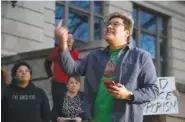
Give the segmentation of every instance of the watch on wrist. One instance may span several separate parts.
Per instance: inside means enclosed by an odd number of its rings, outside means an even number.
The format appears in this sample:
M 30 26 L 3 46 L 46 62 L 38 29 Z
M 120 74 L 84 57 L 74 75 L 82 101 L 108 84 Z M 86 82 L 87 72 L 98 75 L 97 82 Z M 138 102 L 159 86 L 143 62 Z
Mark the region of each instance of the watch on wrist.
M 134 101 L 134 95 L 131 91 L 130 94 L 128 98 L 129 99 L 127 100 Z

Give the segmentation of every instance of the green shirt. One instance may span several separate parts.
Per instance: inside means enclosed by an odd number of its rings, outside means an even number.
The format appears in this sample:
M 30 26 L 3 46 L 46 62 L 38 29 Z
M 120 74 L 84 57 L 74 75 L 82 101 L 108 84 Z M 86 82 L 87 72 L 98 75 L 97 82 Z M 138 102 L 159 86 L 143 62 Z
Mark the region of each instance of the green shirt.
M 112 109 L 112 105 L 113 97 L 109 94 L 107 93 L 104 83 L 105 80 L 113 80 L 114 82 L 115 78 L 115 69 L 116 65 L 117 57 L 121 49 L 117 49 L 119 50 L 110 50 L 111 54 L 110 58 L 108 62 L 105 67 L 103 77 L 101 79 L 99 88 L 97 96 L 95 101 L 94 110 L 93 120 L 95 120 L 97 122 L 111 122 Z

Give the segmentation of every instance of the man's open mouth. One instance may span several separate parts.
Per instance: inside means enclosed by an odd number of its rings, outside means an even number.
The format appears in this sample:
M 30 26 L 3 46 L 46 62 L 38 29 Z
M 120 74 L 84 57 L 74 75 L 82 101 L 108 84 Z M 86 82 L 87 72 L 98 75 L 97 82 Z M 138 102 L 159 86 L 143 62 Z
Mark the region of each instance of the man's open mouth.
M 107 31 L 106 34 L 114 34 L 114 32 L 112 31 Z

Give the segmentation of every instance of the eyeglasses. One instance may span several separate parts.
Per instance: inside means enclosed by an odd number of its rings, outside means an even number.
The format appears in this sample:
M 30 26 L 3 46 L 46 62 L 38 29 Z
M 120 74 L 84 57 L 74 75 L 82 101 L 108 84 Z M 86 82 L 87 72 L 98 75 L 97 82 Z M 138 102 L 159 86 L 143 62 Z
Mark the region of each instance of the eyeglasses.
M 125 25 L 119 22 L 110 22 L 106 23 L 107 28 L 110 24 L 112 27 L 124 26 Z
M 31 72 L 30 70 L 17 70 L 16 72 L 17 74 L 21 74 Z

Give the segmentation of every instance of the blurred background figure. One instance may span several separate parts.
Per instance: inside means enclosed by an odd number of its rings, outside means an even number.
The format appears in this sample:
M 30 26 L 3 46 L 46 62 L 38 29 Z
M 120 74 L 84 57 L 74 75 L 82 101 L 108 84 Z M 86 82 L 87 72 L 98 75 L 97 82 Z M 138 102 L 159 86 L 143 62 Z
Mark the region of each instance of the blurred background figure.
M 18 62 L 14 66 L 13 65 L 11 77 L 12 75 L 12 81 L 10 85 L 4 89 L 2 101 L 2 122 L 49 122 L 50 116 L 50 110 L 48 97 L 47 97 L 45 91 L 35 86 L 31 81 L 32 70 L 29 64 L 25 62 Z
M 54 106 L 57 101 L 58 103 L 58 98 L 61 97 L 62 93 L 63 95 L 65 91 L 66 93 L 66 85 L 68 80 L 68 76 L 64 73 L 60 67 L 59 60 L 59 56 L 60 50 L 58 46 L 58 41 L 55 41 L 55 47 L 47 57 L 44 63 L 45 69 L 46 72 L 48 76 L 51 80 L 51 91 L 52 95 L 53 105 Z M 78 59 L 79 55 L 79 51 L 75 49 L 74 48 L 74 39 L 72 34 L 70 33 L 68 33 L 68 48 L 73 59 L 76 60 Z
M 1 98 L 2 96 L 2 95 L 4 88 L 10 84 L 9 74 L 8 73 L 5 69 L 1 69 Z
M 70 77 L 68 82 L 67 85 L 67 92 L 63 93 L 63 95 L 61 95 L 60 100 L 56 105 L 53 110 L 54 110 L 53 122 L 80 122 L 85 118 L 84 115 L 83 100 L 83 96 L 84 96 L 83 92 L 79 91 L 80 90 L 81 80 L 80 82 L 80 77 L 74 76 L 76 77 Z M 72 118 L 76 120 L 64 120 L 67 118 Z

